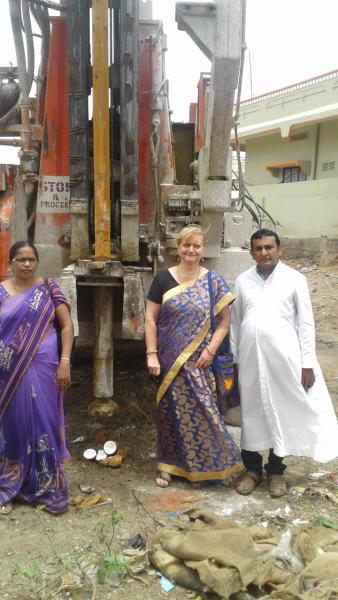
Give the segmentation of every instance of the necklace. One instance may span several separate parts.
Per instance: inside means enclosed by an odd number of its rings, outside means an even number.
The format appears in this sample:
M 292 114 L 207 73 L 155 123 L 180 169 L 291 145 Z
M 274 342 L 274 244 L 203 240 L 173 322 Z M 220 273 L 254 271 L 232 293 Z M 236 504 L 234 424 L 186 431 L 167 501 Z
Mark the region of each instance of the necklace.
M 193 274 L 193 273 L 185 275 L 181 272 L 181 268 L 180 270 L 181 265 L 179 265 L 177 266 L 177 270 L 179 281 L 179 282 L 183 283 L 192 279 L 196 279 L 199 277 L 201 269 L 200 265 L 197 272 Z
M 18 293 L 18 292 L 15 282 L 14 278 L 11 279 L 12 285 L 16 293 Z

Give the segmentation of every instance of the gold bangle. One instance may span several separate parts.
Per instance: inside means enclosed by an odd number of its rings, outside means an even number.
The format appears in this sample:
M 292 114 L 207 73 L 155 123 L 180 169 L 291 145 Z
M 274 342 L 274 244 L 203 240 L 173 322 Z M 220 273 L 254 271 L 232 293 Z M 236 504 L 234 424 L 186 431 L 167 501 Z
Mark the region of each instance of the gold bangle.
M 217 353 L 213 351 L 207 346 L 206 345 L 206 349 L 211 356 L 215 356 L 216 354 Z
M 156 354 L 159 352 L 156 350 L 148 350 L 150 351 L 146 351 L 146 355 L 152 354 Z

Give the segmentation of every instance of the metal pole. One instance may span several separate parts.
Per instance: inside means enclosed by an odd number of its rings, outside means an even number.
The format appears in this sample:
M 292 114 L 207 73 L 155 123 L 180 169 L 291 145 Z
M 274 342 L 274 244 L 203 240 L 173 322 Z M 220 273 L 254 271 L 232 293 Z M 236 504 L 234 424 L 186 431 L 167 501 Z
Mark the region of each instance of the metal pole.
M 113 312 L 112 308 L 113 296 L 109 287 L 95 287 L 94 335 L 94 397 L 104 400 L 113 397 Z
M 63 12 L 67 10 L 67 8 L 66 7 L 62 5 L 62 2 L 59 4 L 50 0 L 25 0 L 28 2 L 32 2 L 30 3 L 36 4 L 55 10 Z
M 90 175 L 89 170 L 89 154 L 88 105 L 88 96 L 90 88 L 89 80 L 90 48 L 89 0 L 69 0 L 67 17 L 68 39 L 69 74 L 69 131 L 70 159 L 70 192 L 71 214 L 71 259 L 75 260 L 88 257 L 89 247 L 88 220 L 89 190 Z
M 110 258 L 110 170 L 109 147 L 109 109 L 108 100 L 109 80 L 108 57 L 108 0 L 92 0 L 92 33 L 93 61 L 93 126 L 94 148 L 94 192 L 95 214 L 95 258 L 101 259 Z

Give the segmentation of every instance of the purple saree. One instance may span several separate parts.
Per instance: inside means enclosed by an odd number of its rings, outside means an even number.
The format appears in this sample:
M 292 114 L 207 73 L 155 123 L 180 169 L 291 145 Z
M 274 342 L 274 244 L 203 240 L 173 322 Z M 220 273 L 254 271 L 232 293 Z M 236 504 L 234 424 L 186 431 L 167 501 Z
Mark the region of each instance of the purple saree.
M 157 425 L 158 438 L 157 445 L 159 471 L 186 478 L 191 481 L 220 480 L 242 469 L 240 452 L 224 424 L 220 411 L 216 394 L 215 380 L 211 370 L 196 369 L 194 365 L 200 353 L 209 342 L 211 337 L 210 322 L 210 299 L 208 287 L 208 276 L 206 274 L 196 280 L 174 287 L 164 294 L 157 326 L 158 336 L 158 354 L 161 367 L 161 381 L 158 392 Z M 215 316 L 233 300 L 233 296 L 223 280 L 213 271 L 211 275 L 215 301 Z
M 50 285 L 53 292 L 53 302 L 44 281 L 11 297 L 0 283 L 0 505 L 6 504 L 14 498 L 33 505 L 42 505 L 51 512 L 58 512 L 67 509 L 68 496 L 67 487 L 61 462 L 69 457 L 65 442 L 63 403 L 63 394 L 56 389 L 55 377 L 58 364 L 56 332 L 53 323 L 55 312 L 59 305 L 68 303 L 56 283 L 50 280 Z

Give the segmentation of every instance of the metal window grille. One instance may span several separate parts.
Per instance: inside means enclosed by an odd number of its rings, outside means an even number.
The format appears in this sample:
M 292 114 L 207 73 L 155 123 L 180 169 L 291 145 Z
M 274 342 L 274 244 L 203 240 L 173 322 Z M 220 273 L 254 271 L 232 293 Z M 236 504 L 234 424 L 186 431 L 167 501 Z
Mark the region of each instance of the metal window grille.
M 301 181 L 305 181 L 306 179 L 306 174 L 302 171 L 301 170 L 299 166 L 294 166 L 296 167 L 287 167 L 283 168 L 283 172 L 282 183 L 288 183 Z
M 336 166 L 336 161 L 334 160 L 330 161 L 327 161 L 322 163 L 321 168 L 322 172 L 326 172 L 335 170 Z

